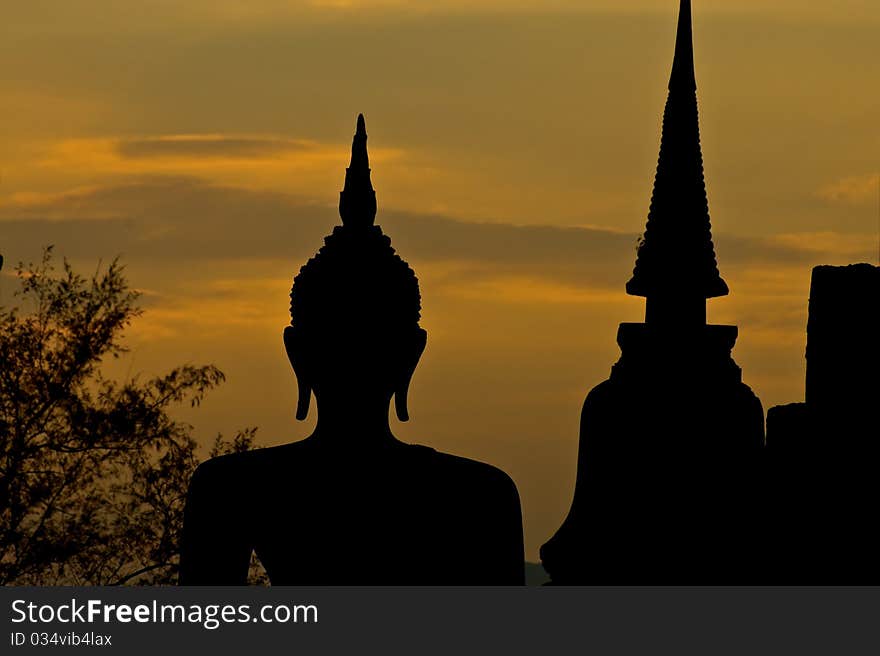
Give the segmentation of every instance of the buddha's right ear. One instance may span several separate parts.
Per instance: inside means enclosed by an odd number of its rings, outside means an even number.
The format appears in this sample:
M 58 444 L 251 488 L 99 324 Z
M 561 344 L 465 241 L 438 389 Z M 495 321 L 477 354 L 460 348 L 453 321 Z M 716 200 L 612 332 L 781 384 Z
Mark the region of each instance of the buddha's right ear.
M 298 396 L 296 414 L 296 419 L 302 421 L 306 419 L 308 415 L 312 391 L 312 387 L 307 374 L 308 368 L 304 361 L 300 341 L 296 329 L 292 326 L 286 326 L 283 333 L 283 339 L 286 351 L 296 377 L 298 389 Z

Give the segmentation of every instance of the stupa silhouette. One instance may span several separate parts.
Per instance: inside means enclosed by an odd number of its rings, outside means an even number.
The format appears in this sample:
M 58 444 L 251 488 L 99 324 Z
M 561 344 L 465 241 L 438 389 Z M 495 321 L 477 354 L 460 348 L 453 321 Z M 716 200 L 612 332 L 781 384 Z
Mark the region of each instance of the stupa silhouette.
M 752 544 L 759 519 L 757 477 L 764 437 L 763 409 L 759 400 L 741 380 L 741 370 L 730 357 L 737 335 L 737 327 L 706 324 L 706 300 L 729 292 L 718 270 L 712 240 L 700 145 L 690 1 L 682 0 L 657 170 L 647 225 L 627 294 L 646 297 L 645 323 L 621 323 L 617 339 L 622 352 L 608 379 L 589 392 L 582 413 L 576 486 L 571 510 L 559 531 L 540 549 L 543 563 L 555 584 L 737 582 L 751 577 L 758 566 L 759 548 Z

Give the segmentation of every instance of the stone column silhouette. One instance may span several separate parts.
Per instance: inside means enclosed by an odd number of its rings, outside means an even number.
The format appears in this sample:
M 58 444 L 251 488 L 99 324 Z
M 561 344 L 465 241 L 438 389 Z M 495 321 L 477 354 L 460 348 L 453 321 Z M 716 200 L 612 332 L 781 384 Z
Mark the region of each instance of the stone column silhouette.
M 763 411 L 760 401 L 741 380 L 741 371 L 730 356 L 737 336 L 737 327 L 706 324 L 706 299 L 729 294 L 718 269 L 712 240 L 699 134 L 690 1 L 681 1 L 678 30 L 653 194 L 644 238 L 639 247 L 633 276 L 626 286 L 627 294 L 646 297 L 645 323 L 621 323 L 617 338 L 622 353 L 609 378 L 588 394 L 582 413 L 576 486 L 572 507 L 563 525 L 541 551 L 543 563 L 555 584 L 741 582 L 755 572 L 760 558 L 757 480 L 764 437 Z
M 880 503 L 880 476 L 876 473 L 880 459 L 880 421 L 877 413 L 880 391 L 880 267 L 864 263 L 840 267 L 820 266 L 813 268 L 810 294 L 806 355 L 807 361 L 805 402 L 770 408 L 767 418 L 768 485 L 771 520 L 768 559 L 772 575 L 768 582 L 796 584 L 876 584 L 880 580 L 879 541 L 875 520 Z

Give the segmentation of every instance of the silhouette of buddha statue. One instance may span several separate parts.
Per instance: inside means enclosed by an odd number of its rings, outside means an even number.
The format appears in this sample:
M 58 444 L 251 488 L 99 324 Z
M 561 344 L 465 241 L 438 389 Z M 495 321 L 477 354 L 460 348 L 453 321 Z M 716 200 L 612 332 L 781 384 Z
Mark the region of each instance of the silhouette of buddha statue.
M 741 372 L 730 356 L 738 333 L 735 326 L 706 325 L 706 299 L 729 293 L 718 271 L 711 234 L 699 136 L 690 0 L 682 0 L 675 52 L 653 196 L 644 239 L 639 248 L 634 274 L 626 288 L 628 294 L 647 297 L 645 323 L 622 324 L 617 336 L 622 355 L 607 380 L 588 393 L 582 412 L 576 486 L 572 507 L 560 530 L 541 548 L 542 561 L 554 583 L 663 583 L 738 582 L 755 577 L 760 558 L 760 523 L 758 479 L 764 434 L 762 403 L 741 380 Z
M 180 578 L 182 584 L 244 584 L 252 551 L 258 555 L 273 584 L 323 585 L 348 584 L 524 584 L 524 569 L 521 513 L 517 490 L 508 475 L 488 465 L 397 440 L 390 430 L 388 415 L 392 395 L 399 420 L 408 420 L 407 393 L 411 378 L 426 344 L 426 333 L 420 326 L 420 293 L 415 272 L 394 252 L 389 239 L 374 222 L 377 201 L 370 180 L 365 123 L 360 115 L 339 206 L 342 222 L 296 276 L 291 293 L 291 325 L 284 329 L 284 342 L 299 388 L 296 418 L 305 419 L 314 393 L 318 412 L 316 430 L 305 440 L 281 446 L 219 457 L 202 464 L 193 475 L 186 506 Z

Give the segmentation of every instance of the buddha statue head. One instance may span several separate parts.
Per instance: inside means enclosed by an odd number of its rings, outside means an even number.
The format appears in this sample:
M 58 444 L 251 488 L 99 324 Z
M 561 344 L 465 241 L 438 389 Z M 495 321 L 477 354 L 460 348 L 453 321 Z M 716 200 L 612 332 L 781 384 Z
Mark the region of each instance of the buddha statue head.
M 339 205 L 343 225 L 336 227 L 316 255 L 306 263 L 295 277 L 290 295 L 291 324 L 284 329 L 284 343 L 299 386 L 296 417 L 301 421 L 307 417 L 312 392 L 316 397 L 319 408 L 332 406 L 337 413 L 355 404 L 362 406 L 383 404 L 386 411 L 393 395 L 398 419 L 408 421 L 407 396 L 410 380 L 426 344 L 427 333 L 420 327 L 420 291 L 415 273 L 395 252 L 388 237 L 374 224 L 376 201 L 370 178 L 364 118 L 360 114 L 352 146 L 352 155 Z

